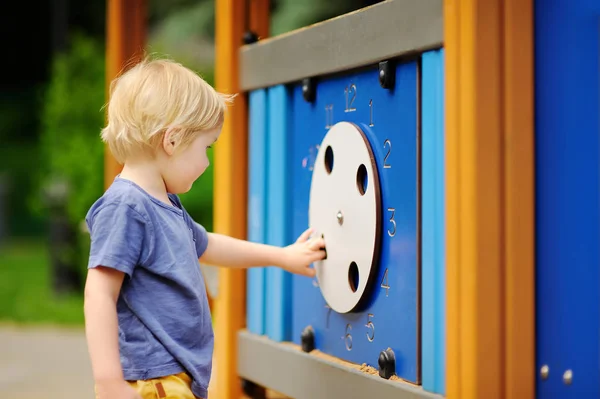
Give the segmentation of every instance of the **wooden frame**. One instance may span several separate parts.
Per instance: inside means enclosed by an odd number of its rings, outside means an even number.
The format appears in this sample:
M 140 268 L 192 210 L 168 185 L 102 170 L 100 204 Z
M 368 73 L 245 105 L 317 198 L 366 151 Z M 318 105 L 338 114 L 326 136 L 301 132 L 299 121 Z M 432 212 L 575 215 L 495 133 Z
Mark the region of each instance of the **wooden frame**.
M 534 397 L 535 385 L 534 282 L 533 41 L 533 0 L 445 0 L 446 103 L 447 271 L 447 395 L 448 399 Z
M 247 175 L 247 99 L 245 93 L 240 92 L 239 75 L 239 53 L 246 27 L 251 28 L 261 39 L 269 35 L 269 4 L 268 0 L 216 0 L 216 64 L 215 68 L 216 88 L 219 92 L 238 93 L 233 106 L 229 109 L 219 142 L 215 147 L 214 224 L 214 231 L 238 238 L 246 239 Z M 215 318 L 215 359 L 214 372 L 210 388 L 211 397 L 224 398 L 239 398 L 241 394 L 241 384 L 237 374 L 237 332 L 245 326 L 246 274 L 245 270 L 219 269 L 219 287 L 217 297 L 213 298 Z
M 111 82 L 130 64 L 139 60 L 145 50 L 147 30 L 146 19 L 146 0 L 108 0 L 106 24 L 107 33 L 106 50 L 106 68 L 105 87 L 106 99 L 109 100 L 110 86 Z M 108 147 L 105 147 L 104 186 L 108 188 L 117 174 L 121 172 L 122 166 L 115 161 Z
M 320 22 L 262 41 L 255 46 L 242 46 L 240 57 L 240 84 L 242 89 L 248 91 L 302 80 L 304 78 L 327 75 L 360 67 L 388 59 L 438 48 L 442 46 L 443 30 L 442 0 L 388 0 Z

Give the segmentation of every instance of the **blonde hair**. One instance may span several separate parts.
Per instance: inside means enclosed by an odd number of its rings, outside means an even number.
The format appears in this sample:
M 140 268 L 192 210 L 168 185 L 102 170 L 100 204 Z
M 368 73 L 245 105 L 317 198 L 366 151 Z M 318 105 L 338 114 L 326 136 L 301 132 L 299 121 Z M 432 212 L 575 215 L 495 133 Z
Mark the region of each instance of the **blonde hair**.
M 131 155 L 145 149 L 155 150 L 161 144 L 164 133 L 170 128 L 175 128 L 172 136 L 176 144 L 176 149 L 185 148 L 200 132 L 217 128 L 222 124 L 227 105 L 234 97 L 219 93 L 197 74 L 179 63 L 166 59 L 153 59 L 145 58 L 111 82 L 107 116 L 107 126 L 101 130 L 101 138 L 109 147 L 116 160 L 122 164 Z

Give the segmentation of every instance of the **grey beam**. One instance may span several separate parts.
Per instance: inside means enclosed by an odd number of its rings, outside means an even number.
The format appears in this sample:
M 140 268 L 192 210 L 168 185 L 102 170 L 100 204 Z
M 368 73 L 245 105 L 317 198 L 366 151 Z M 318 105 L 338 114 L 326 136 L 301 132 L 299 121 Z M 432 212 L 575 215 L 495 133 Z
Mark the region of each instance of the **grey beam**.
M 381 3 L 307 27 L 248 45 L 242 46 L 240 50 L 240 88 L 245 91 L 300 80 L 304 78 L 334 73 L 378 62 L 378 61 L 442 47 L 443 43 L 443 9 L 442 0 L 388 0 Z
M 266 337 L 250 333 L 242 329 L 238 334 L 238 376 L 295 399 L 375 398 L 380 399 L 392 398 L 397 399 L 442 399 L 443 396 L 426 392 L 420 387 L 404 382 L 387 380 L 375 375 L 368 374 L 338 362 L 332 361 L 303 352 L 294 345 L 274 342 Z

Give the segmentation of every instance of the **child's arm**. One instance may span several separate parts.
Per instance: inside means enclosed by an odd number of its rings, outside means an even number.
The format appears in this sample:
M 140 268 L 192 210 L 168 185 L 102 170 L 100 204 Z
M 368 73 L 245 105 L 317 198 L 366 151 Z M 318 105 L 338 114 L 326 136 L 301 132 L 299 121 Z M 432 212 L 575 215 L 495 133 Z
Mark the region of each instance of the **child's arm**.
M 201 262 L 214 265 L 239 268 L 270 266 L 278 266 L 292 273 L 305 275 L 311 277 L 315 275 L 314 269 L 310 268 L 310 264 L 325 257 L 324 242 L 322 238 L 309 238 L 311 231 L 309 228 L 299 237 L 295 243 L 285 247 L 280 247 L 246 241 L 215 233 L 208 233 L 208 245 L 200 260 Z
M 124 380 L 119 354 L 118 335 L 118 324 L 116 306 L 118 296 L 124 276 L 122 272 L 113 269 L 98 267 L 89 270 L 85 288 L 84 308 L 86 333 L 94 380 L 95 380 L 98 398 L 117 399 L 140 398 L 137 394 Z

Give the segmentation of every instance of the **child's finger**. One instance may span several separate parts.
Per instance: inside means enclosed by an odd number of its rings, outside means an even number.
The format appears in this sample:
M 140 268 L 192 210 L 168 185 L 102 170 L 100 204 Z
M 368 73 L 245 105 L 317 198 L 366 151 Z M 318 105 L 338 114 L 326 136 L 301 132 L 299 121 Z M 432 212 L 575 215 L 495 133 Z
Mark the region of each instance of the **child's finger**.
M 313 250 L 317 250 L 325 247 L 325 243 L 324 239 L 320 238 L 316 238 L 316 239 L 310 241 L 309 246 L 310 249 Z
M 312 268 L 305 268 L 302 274 L 308 277 L 314 277 L 316 274 L 316 270 Z
M 311 258 L 313 262 L 325 259 L 326 257 L 326 251 L 324 250 L 318 250 L 313 253 Z
M 296 241 L 298 243 L 306 241 L 309 237 L 313 230 L 312 228 L 308 228 L 300 235 Z

